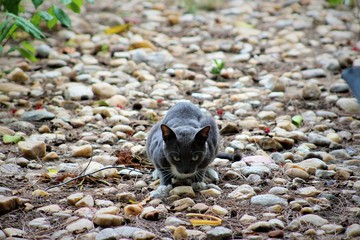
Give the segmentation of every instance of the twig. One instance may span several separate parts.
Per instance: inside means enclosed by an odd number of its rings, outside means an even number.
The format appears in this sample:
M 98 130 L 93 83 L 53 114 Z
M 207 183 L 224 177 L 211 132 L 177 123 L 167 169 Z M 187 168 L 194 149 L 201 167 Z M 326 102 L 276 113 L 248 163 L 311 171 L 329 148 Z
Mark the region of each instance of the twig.
M 108 169 L 113 169 L 111 168 L 120 169 L 129 169 L 131 171 L 137 172 L 145 174 L 150 174 L 150 172 L 146 172 L 131 168 L 116 166 L 108 166 L 97 170 L 93 172 L 78 176 L 74 178 L 67 180 L 67 181 L 60 184 L 55 185 L 45 188 L 45 191 L 48 191 L 50 189 L 63 186 L 69 183 L 70 182 L 74 181 L 78 179 L 83 178 L 98 172 Z

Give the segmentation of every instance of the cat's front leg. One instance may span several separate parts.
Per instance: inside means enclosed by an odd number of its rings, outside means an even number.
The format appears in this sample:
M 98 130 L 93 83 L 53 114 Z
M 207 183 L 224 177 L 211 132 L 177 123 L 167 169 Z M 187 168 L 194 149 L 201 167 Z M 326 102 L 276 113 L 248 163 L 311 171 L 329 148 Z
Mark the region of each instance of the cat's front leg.
M 154 190 L 150 193 L 150 196 L 154 198 L 160 198 L 168 196 L 173 187 L 172 186 L 171 181 L 172 175 L 169 171 L 160 169 L 156 169 L 153 174 L 153 177 L 157 177 L 160 178 L 160 185 Z
M 196 174 L 192 177 L 192 188 L 196 191 L 203 190 L 207 188 L 207 186 L 205 182 L 204 183 L 204 178 L 206 170 L 202 169 L 200 170 L 198 170 Z

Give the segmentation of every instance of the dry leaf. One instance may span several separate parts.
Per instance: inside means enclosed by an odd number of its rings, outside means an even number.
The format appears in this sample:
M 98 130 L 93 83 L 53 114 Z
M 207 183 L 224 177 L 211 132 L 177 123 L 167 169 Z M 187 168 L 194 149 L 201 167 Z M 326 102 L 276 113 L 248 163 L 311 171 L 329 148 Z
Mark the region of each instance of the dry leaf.
M 151 42 L 147 40 L 142 40 L 144 41 L 135 42 L 130 45 L 129 50 L 131 50 L 141 48 L 146 48 L 154 50 L 156 50 L 156 47 Z
M 194 218 L 189 220 L 193 226 L 200 226 L 204 225 L 213 226 L 217 226 L 221 225 L 222 221 L 220 218 L 213 216 L 204 214 L 190 213 L 185 215 L 188 217 L 196 217 Z
M 47 197 L 51 195 L 47 192 L 43 190 L 39 189 L 36 190 L 32 192 L 32 196 L 37 197 Z
M 118 34 L 123 32 L 128 31 L 131 25 L 132 24 L 122 24 L 124 25 L 119 25 L 112 27 L 110 27 L 105 30 L 105 33 L 110 35 L 111 34 Z

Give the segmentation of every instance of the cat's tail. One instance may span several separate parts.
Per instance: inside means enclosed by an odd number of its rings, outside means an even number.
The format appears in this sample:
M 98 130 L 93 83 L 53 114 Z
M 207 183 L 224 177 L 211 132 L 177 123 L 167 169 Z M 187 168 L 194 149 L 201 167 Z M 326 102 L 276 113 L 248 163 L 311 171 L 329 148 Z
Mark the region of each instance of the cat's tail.
M 219 152 L 216 157 L 218 158 L 227 159 L 234 162 L 236 161 L 240 161 L 242 157 L 241 154 L 236 153 L 234 154 L 230 154 L 223 152 Z

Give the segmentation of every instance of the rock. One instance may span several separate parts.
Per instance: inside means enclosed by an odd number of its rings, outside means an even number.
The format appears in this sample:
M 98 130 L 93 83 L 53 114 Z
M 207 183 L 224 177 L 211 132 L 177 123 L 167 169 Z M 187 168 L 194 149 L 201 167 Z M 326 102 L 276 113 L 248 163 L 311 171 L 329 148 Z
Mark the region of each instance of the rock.
M 338 93 L 345 93 L 349 92 L 349 87 L 346 83 L 340 82 L 336 82 L 338 83 L 335 83 L 331 85 L 329 90 L 331 91 L 329 92 Z
M 7 76 L 8 79 L 14 82 L 20 83 L 24 83 L 28 81 L 29 80 L 29 76 L 20 68 L 16 68 L 10 72 Z
M 336 106 L 340 108 L 342 110 L 347 113 L 359 113 L 360 109 L 360 105 L 359 104 L 355 98 L 340 98 L 340 99 L 336 101 Z
M 313 168 L 326 170 L 328 168 L 327 164 L 323 161 L 317 158 L 311 158 L 304 160 L 296 164 L 307 171 L 309 168 Z
M 3 229 L 3 231 L 7 237 L 25 237 L 27 233 L 27 232 L 24 231 L 20 229 L 14 228 L 7 228 Z
M 18 146 L 20 151 L 24 157 L 32 159 L 36 159 L 44 157 L 46 152 L 46 144 L 42 141 L 37 141 L 27 140 L 25 141 L 20 141 L 18 144 Z
M 80 146 L 73 149 L 72 154 L 73 157 L 91 157 L 93 153 L 92 146 L 90 145 L 82 145 L 84 146 Z
M 261 166 L 261 165 L 258 166 L 254 165 L 256 166 L 247 166 L 240 169 L 241 173 L 245 176 L 247 177 L 248 176 L 251 174 L 256 174 L 260 176 L 261 177 L 263 177 L 271 175 L 271 172 L 269 168 L 265 166 Z
M 117 107 L 121 106 L 122 107 L 126 106 L 127 102 L 127 98 L 125 96 L 119 95 L 114 95 L 109 98 L 110 99 L 105 100 L 105 101 L 108 105 L 113 107 Z
M 325 77 L 326 75 L 324 70 L 322 69 L 307 69 L 309 70 L 305 70 L 301 71 L 302 77 L 305 79 L 316 78 L 321 77 Z
M 52 113 L 47 111 L 46 109 L 41 109 L 37 110 L 25 112 L 22 114 L 21 119 L 24 121 L 39 121 L 50 120 L 54 118 L 55 116 L 56 115 Z
M 308 136 L 308 140 L 309 142 L 314 144 L 318 146 L 325 146 L 325 147 L 330 145 L 331 143 L 331 141 L 327 138 L 319 134 L 317 134 L 313 132 L 310 132 Z
M 117 87 L 105 82 L 99 82 L 97 83 L 96 83 L 91 86 L 93 93 L 97 96 L 101 98 L 110 98 L 116 95 L 118 90 Z M 119 105 L 122 106 L 124 105 Z
M 256 222 L 250 225 L 248 228 L 249 229 L 252 231 L 257 232 L 268 232 L 273 229 L 272 225 L 268 222 L 262 221 L 258 221 L 260 222 Z
M 69 85 L 64 92 L 64 95 L 65 99 L 70 100 L 88 100 L 93 99 L 94 95 L 92 90 L 91 87 L 86 86 L 81 84 L 71 84 L 73 85 Z
M 321 93 L 320 89 L 317 84 L 313 83 L 309 83 L 304 86 L 302 90 L 302 97 L 306 100 L 316 100 L 320 98 Z
M 118 234 L 114 229 L 110 228 L 106 228 L 100 231 L 100 232 L 96 234 L 96 238 L 94 239 L 99 240 L 114 240 L 118 239 Z
M 255 192 L 254 190 L 250 185 L 244 184 L 238 187 L 234 190 L 228 194 L 229 199 L 230 198 L 243 199 L 248 199 L 257 194 Z
M 332 224 L 326 224 L 321 227 L 322 228 L 320 229 L 325 231 L 325 233 L 330 234 L 339 234 L 343 232 L 344 231 L 344 227 L 342 225 Z
M 19 165 L 10 163 L 4 163 L 6 164 L 1 164 L 0 167 L 0 173 L 7 174 L 13 174 L 21 172 L 21 169 Z
M 14 210 L 19 206 L 20 200 L 18 197 L 8 197 L 0 195 L 0 215 L 2 215 L 6 213 L 10 212 Z
M 121 226 L 123 227 L 118 227 L 114 229 L 117 233 L 118 234 L 118 238 L 131 238 L 135 240 L 148 240 L 153 239 L 157 236 L 156 235 L 152 233 L 147 231 L 140 228 L 127 226 Z
M 84 196 L 84 194 L 80 192 L 81 193 L 77 193 L 71 194 L 71 195 L 67 197 L 67 202 L 72 205 L 75 205 L 75 203 L 82 199 Z
M 300 178 L 306 180 L 309 178 L 309 174 L 305 171 L 301 169 L 297 168 L 290 168 L 286 170 L 285 173 L 288 177 L 293 178 Z
M 264 150 L 270 151 L 281 151 L 283 148 L 281 144 L 279 142 L 272 138 L 264 137 L 266 138 L 262 138 L 258 141 L 258 145 Z
M 328 224 L 328 220 L 325 219 L 317 215 L 313 214 L 306 214 L 308 215 L 301 216 L 297 218 L 290 223 L 288 227 L 290 229 L 295 229 L 292 227 L 294 227 L 298 224 L 308 225 L 309 224 L 315 226 L 320 227 L 326 224 Z
M 268 192 L 269 194 L 278 195 L 283 195 L 288 193 L 288 189 L 284 187 L 272 187 Z
M 165 221 L 165 225 L 168 226 L 176 226 L 183 225 L 187 226 L 192 225 L 188 222 L 187 222 L 175 217 L 168 217 Z
M 216 198 L 221 196 L 221 191 L 218 190 L 213 188 L 209 188 L 211 189 L 201 190 L 200 192 L 203 197 L 207 198 L 212 197 Z
M 7 93 L 12 92 L 17 92 L 26 94 L 31 91 L 30 90 L 28 87 L 23 86 L 19 84 L 11 83 L 0 83 L 0 91 L 3 92 Z
M 221 226 L 217 227 L 216 227 L 206 232 L 206 239 L 213 240 L 217 240 L 226 239 L 232 235 L 232 230 Z
M 211 210 L 214 214 L 222 216 L 228 214 L 229 211 L 226 209 L 218 205 L 215 205 L 211 207 Z
M 49 220 L 46 218 L 36 218 L 32 220 L 28 223 L 29 227 L 42 230 L 50 229 L 51 227 Z
M 92 196 L 91 195 L 87 195 L 75 203 L 75 206 L 79 208 L 84 207 L 93 207 L 94 205 L 94 200 Z
M 244 224 L 248 224 L 253 223 L 258 219 L 254 216 L 248 215 L 249 214 L 244 214 L 240 219 L 240 223 Z
M 281 239 L 284 238 L 285 233 L 284 232 L 283 230 L 272 230 L 274 231 L 269 231 L 268 234 L 269 237 L 272 238 L 277 238 Z
M 360 224 L 356 224 L 356 223 L 351 225 L 346 228 L 345 234 L 348 239 L 353 239 L 360 236 Z
M 297 190 L 297 193 L 303 196 L 308 197 L 313 197 L 318 195 L 322 192 L 321 191 L 316 189 L 315 187 L 311 186 L 310 187 L 306 187 L 300 188 Z
M 60 212 L 61 210 L 60 206 L 56 204 L 52 204 L 50 205 L 46 205 L 48 206 L 41 207 L 35 210 L 37 211 L 47 213 L 53 213 Z
M 171 195 L 185 196 L 194 198 L 196 196 L 194 191 L 192 187 L 190 186 L 179 186 L 174 188 L 169 192 L 170 194 Z
M 82 218 L 75 221 L 70 223 L 70 224 L 66 226 L 66 230 L 71 233 L 76 234 L 82 233 L 90 230 L 94 228 L 93 222 L 87 219 Z
M 250 165 L 267 165 L 275 163 L 275 161 L 270 157 L 268 156 L 256 155 L 254 156 L 248 156 L 241 158 L 243 159 L 241 160 Z
M 228 134 L 232 134 L 240 132 L 239 131 L 237 125 L 234 123 L 230 122 L 228 123 L 220 130 L 220 134 L 224 135 Z
M 124 218 L 120 216 L 109 214 L 96 214 L 93 220 L 94 224 L 95 224 L 102 227 L 117 226 L 122 225 L 124 221 Z
M 250 201 L 250 203 L 254 205 L 269 206 L 277 205 L 278 204 L 283 206 L 287 206 L 288 204 L 287 200 L 285 199 L 272 194 L 265 194 L 261 195 L 253 196 Z

